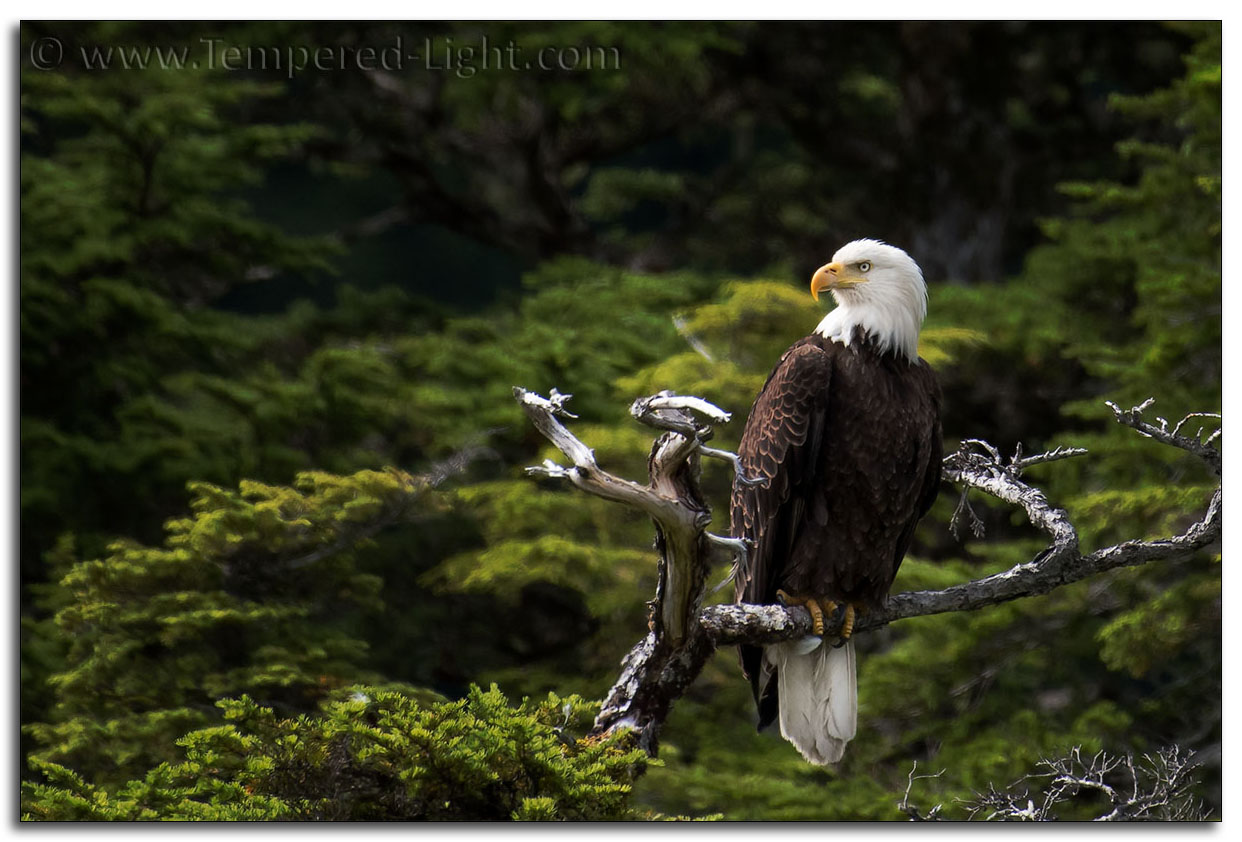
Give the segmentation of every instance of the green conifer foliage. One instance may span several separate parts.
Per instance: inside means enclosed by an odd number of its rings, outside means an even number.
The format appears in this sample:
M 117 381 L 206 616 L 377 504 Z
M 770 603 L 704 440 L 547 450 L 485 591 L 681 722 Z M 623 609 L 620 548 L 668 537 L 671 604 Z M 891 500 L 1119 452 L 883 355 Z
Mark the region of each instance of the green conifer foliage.
M 562 820 L 617 820 L 649 817 L 630 806 L 631 783 L 649 762 L 641 750 L 626 746 L 624 738 L 588 739 L 573 736 L 588 726 L 599 705 L 551 694 L 543 701 L 511 705 L 494 684 L 487 692 L 475 686 L 459 701 L 435 701 L 406 693 L 363 686 L 343 689 L 315 715 L 284 716 L 246 696 L 219 702 L 227 724 L 193 731 L 178 741 L 185 758 L 163 763 L 112 792 L 96 787 L 60 764 L 38 763 L 47 782 L 23 785 L 23 818 L 50 820 Z
M 130 540 L 114 542 L 107 557 L 74 565 L 61 583 L 69 603 L 56 614 L 57 627 L 69 642 L 66 667 L 50 679 L 58 701 L 48 721 L 28 727 L 40 746 L 36 757 L 71 766 L 88 781 L 115 783 L 172 756 L 175 740 L 191 728 L 211 721 L 215 699 L 243 692 L 286 711 L 308 710 L 331 689 L 371 675 L 362 668 L 366 644 L 351 635 L 345 622 L 352 607 L 377 604 L 380 581 L 357 568 L 357 544 L 383 526 L 409 517 L 422 503 L 426 484 L 400 471 L 366 471 L 347 477 L 318 473 L 301 474 L 292 488 L 245 482 L 235 491 L 206 484 L 193 485 L 192 516 L 169 521 L 164 545 L 151 548 Z
M 1089 296 L 1092 285 L 1110 291 L 1116 310 L 1109 325 L 1075 334 L 1070 351 L 1099 383 L 1090 398 L 1068 404 L 1063 411 L 1072 418 L 1100 417 L 1098 401 L 1106 396 L 1124 407 L 1155 396 L 1152 412 L 1176 422 L 1188 412 L 1221 411 L 1221 31 L 1218 22 L 1185 25 L 1198 40 L 1186 60 L 1186 73 L 1170 86 L 1144 96 L 1116 98 L 1116 107 L 1149 129 L 1144 138 L 1121 143 L 1118 150 L 1137 170 L 1137 177 L 1127 185 L 1102 182 L 1071 185 L 1071 194 L 1081 200 L 1082 215 L 1049 226 L 1054 243 L 1033 256 L 1028 274 L 1066 278 L 1065 300 Z M 1149 748 L 1157 739 L 1208 751 L 1207 783 L 1218 787 L 1219 766 L 1213 751 L 1221 731 L 1221 555 L 1203 552 L 1186 563 L 1119 572 L 1095 585 L 1096 601 L 1117 606 L 1090 629 L 1112 684 L 1124 690 L 1139 726 L 1135 737 Z M 1209 497 L 1216 481 L 1204 467 L 1165 449 L 1155 449 L 1107 423 L 1068 439 L 1093 451 L 1092 475 L 1084 475 L 1084 464 L 1057 475 L 1049 485 L 1080 523 L 1086 547 L 1135 536 L 1164 536 Z M 1217 429 L 1217 419 L 1191 420 L 1182 432 Z
M 241 368 L 274 335 L 272 320 L 249 321 L 206 307 L 232 288 L 284 273 L 304 275 L 325 270 L 330 249 L 324 241 L 293 237 L 258 219 L 238 194 L 263 179 L 267 163 L 289 156 L 315 134 L 308 124 L 271 125 L 255 114 L 279 89 L 211 71 L 83 73 L 28 70 L 23 73 L 23 150 L 21 166 L 21 414 L 23 569 L 28 581 L 38 581 L 39 558 L 62 530 L 129 534 L 144 519 L 163 516 L 187 479 L 237 480 L 233 467 L 256 449 L 246 426 L 211 410 L 214 402 L 245 398 L 219 380 Z M 100 494 L 79 495 L 82 487 L 102 489 Z
M 921 799 L 946 803 L 1029 773 L 1039 759 L 1071 748 L 1145 751 L 1175 742 L 1210 753 L 1220 740 L 1220 556 L 1125 571 L 975 614 L 913 619 L 859 638 L 860 732 L 839 768 L 810 767 L 782 739 L 753 733 L 753 706 L 732 652 L 722 652 L 675 707 L 653 768 L 622 742 L 579 740 L 591 706 L 615 677 L 621 656 L 641 637 L 656 576 L 649 521 L 636 513 L 525 477 L 521 469 L 552 455 L 512 402 L 513 385 L 574 392 L 575 430 L 610 471 L 641 480 L 651 439 L 624 411 L 630 399 L 665 388 L 705 397 L 735 414 L 713 445 L 735 447 L 745 413 L 777 356 L 822 316 L 793 272 L 777 268 L 756 279 L 702 274 L 730 255 L 822 250 L 830 219 L 854 219 L 853 195 L 872 200 L 901 167 L 851 193 L 811 189 L 828 177 L 816 162 L 761 142 L 757 164 L 706 205 L 675 273 L 640 272 L 566 256 L 542 262 L 484 315 L 434 313 L 404 293 L 337 287 L 335 305 L 295 304 L 279 316 L 241 316 L 212 306 L 232 287 L 266 277 L 320 272 L 330 249 L 263 224 L 238 195 L 318 135 L 304 124 L 268 124 L 266 109 L 297 101 L 234 75 L 134 73 L 75 77 L 40 72 L 23 79 L 21 347 L 23 578 L 45 615 L 23 617 L 23 716 L 33 748 L 22 810 L 27 819 L 246 818 L 620 819 L 667 813 L 747 819 L 893 819 L 913 761 L 945 775 L 922 783 Z M 1202 503 L 1215 480 L 1184 456 L 1115 427 L 1102 399 L 1127 405 L 1154 395 L 1166 417 L 1220 407 L 1220 26 L 1202 25 L 1184 77 L 1160 92 L 1116 101 L 1142 134 L 1106 166 L 1083 161 L 1084 178 L 1131 167 L 1133 179 L 1072 185 L 1075 212 L 1045 224 L 1051 242 L 1031 254 L 1018 278 L 975 287 L 934 279 L 921 349 L 946 384 L 946 444 L 977 434 L 1003 446 L 1087 445 L 1090 456 L 1031 469 L 1030 477 L 1079 524 L 1085 550 L 1128 537 L 1165 535 Z M 943 587 L 1028 561 L 1043 543 L 1019 514 L 975 499 L 988 537 L 958 543 L 946 526 L 957 498 L 946 487 L 902 568 L 896 590 Z M 668 207 L 705 186 L 694 174 L 622 160 L 601 167 L 580 161 L 564 177 L 599 231 L 600 254 L 635 254 L 656 242 L 628 222 L 648 202 Z M 613 94 L 661 98 L 654 78 L 550 76 L 549 111 L 609 147 L 635 133 Z M 713 93 L 747 28 L 675 28 L 666 44 L 687 92 Z M 471 138 L 484 132 L 491 110 L 515 120 L 540 86 L 521 74 L 451 80 L 446 94 Z M 876 66 L 856 60 L 838 82 L 877 138 L 909 94 L 884 67 L 886 30 L 865 32 Z M 444 487 L 385 464 L 417 469 L 482 444 L 490 454 Z M 727 532 L 728 467 L 704 460 L 715 532 Z M 498 202 L 521 185 L 479 166 L 460 187 Z M 665 64 L 648 30 L 622 33 L 642 63 Z M 543 34 L 609 38 L 615 25 L 583 24 Z M 737 125 L 738 144 L 767 131 L 754 111 Z M 426 160 L 458 163 L 428 132 Z M 540 227 L 542 219 L 520 217 L 498 239 Z M 806 138 L 822 144 L 821 123 L 806 114 Z M 511 705 L 491 682 L 512 694 L 549 699 Z M 535 250 L 571 251 L 551 238 Z
M 808 769 L 783 742 L 755 737 L 745 721 L 732 723 L 715 713 L 726 697 L 743 710 L 750 702 L 729 662 L 699 678 L 711 688 L 682 701 L 670 720 L 665 766 L 648 773 L 639 795 L 661 810 L 724 811 L 732 818 L 899 819 L 896 803 L 912 763 L 943 776 L 921 782 L 951 817 L 965 817 L 953 800 L 1026 775 L 1041 760 L 1073 748 L 1149 752 L 1173 742 L 1205 753 L 1201 793 L 1216 801 L 1221 713 L 1220 556 L 1206 553 L 1185 562 L 1120 571 L 1038 598 L 972 613 L 909 620 L 859 643 L 860 732 L 838 770 Z M 1004 286 L 934 286 L 927 336 L 969 325 L 972 335 L 938 366 L 947 391 L 946 436 L 981 435 L 1009 446 L 1085 445 L 1089 456 L 1032 469 L 1030 478 L 1072 514 L 1086 550 L 1134 537 L 1160 538 L 1184 527 L 1187 512 L 1201 510 L 1216 483 L 1205 468 L 1177 450 L 1162 447 L 1115 425 L 1102 400 L 1111 399 L 1126 407 L 1153 395 L 1167 418 L 1220 407 L 1220 28 L 1204 23 L 1184 77 L 1165 90 L 1116 102 L 1121 111 L 1156 123 L 1153 141 L 1123 143 L 1119 151 L 1136 167 L 1134 182 L 1075 185 L 1066 190 L 1079 201 L 1075 215 L 1046 224 L 1052 243 L 1034 251 L 1023 274 Z M 920 530 L 914 557 L 905 560 L 894 590 L 940 588 L 1031 559 L 1042 543 L 1012 510 L 974 501 L 990 538 L 957 546 L 945 529 L 954 500 L 946 492 Z M 753 754 L 720 750 L 745 741 Z M 932 565 L 918 556 L 931 549 L 942 558 Z

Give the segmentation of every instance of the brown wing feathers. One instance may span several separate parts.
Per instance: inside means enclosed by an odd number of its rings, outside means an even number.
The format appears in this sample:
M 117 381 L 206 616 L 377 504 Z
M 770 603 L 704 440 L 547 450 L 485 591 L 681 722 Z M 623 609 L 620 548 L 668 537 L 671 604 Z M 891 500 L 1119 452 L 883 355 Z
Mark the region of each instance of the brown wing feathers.
M 940 472 L 939 391 L 934 374 L 923 360 L 913 365 L 891 355 L 881 355 L 864 342 L 848 347 L 811 335 L 785 352 L 753 405 L 738 451 L 744 474 L 766 481 L 756 485 L 735 483 L 731 508 L 734 535 L 753 541 L 747 572 L 734 583 L 737 601 L 767 605 L 775 601 L 781 587 L 794 595 L 824 597 L 877 605 L 883 601 L 910 542 L 915 525 L 936 497 Z M 760 727 L 777 715 L 776 692 L 761 693 L 762 648 L 741 646 L 742 664 L 760 706 Z
M 738 451 L 744 475 L 765 480 L 764 484 L 735 484 L 731 509 L 734 534 L 753 541 L 747 575 L 739 577 L 734 587 L 737 601 L 763 604 L 775 601 L 778 584 L 803 522 L 808 482 L 813 479 L 823 440 L 831 372 L 831 359 L 816 343 L 806 340 L 790 348 L 777 364 L 753 406 Z M 778 713 L 776 693 L 762 694 L 761 679 L 762 647 L 742 646 L 740 650 L 743 670 L 750 680 L 759 711 L 761 727 L 774 720 Z M 816 514 L 816 519 L 826 518 L 826 512 Z
M 750 575 L 735 584 L 736 596 L 740 601 L 761 603 L 773 601 L 780 571 L 791 550 L 804 509 L 808 481 L 814 476 L 822 445 L 832 364 L 828 354 L 807 339 L 789 349 L 775 368 L 753 406 L 738 451 L 744 474 L 767 481 L 757 485 L 736 485 L 732 500 L 732 515 L 735 535 L 755 541 L 749 566 Z M 826 518 L 826 512 L 815 513 L 816 519 Z

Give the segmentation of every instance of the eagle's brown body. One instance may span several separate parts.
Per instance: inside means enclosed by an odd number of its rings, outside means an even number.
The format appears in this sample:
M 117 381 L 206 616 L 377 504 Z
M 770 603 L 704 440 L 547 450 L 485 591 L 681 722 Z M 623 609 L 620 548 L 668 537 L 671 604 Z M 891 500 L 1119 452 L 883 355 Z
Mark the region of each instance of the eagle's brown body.
M 857 328 L 848 346 L 814 334 L 792 345 L 778 362 L 752 408 L 738 451 L 744 475 L 767 481 L 759 484 L 734 483 L 731 505 L 734 535 L 753 541 L 748 565 L 735 582 L 739 602 L 770 604 L 777 601 L 777 591 L 853 603 L 865 609 L 882 605 L 911 540 L 915 525 L 936 498 L 941 462 L 940 391 L 934 373 L 924 360 L 913 361 L 892 352 L 880 353 L 870 337 Z M 752 684 L 763 727 L 777 716 L 777 683 L 761 669 L 762 647 L 742 647 L 743 668 Z

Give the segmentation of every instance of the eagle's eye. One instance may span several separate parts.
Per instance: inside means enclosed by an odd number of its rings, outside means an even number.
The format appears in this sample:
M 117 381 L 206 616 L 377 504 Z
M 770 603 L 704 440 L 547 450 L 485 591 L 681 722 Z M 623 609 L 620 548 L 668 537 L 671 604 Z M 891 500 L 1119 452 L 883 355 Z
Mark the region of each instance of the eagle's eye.
M 864 261 L 860 263 L 859 262 L 858 267 L 861 272 L 868 272 L 872 268 L 872 264 L 868 261 Z

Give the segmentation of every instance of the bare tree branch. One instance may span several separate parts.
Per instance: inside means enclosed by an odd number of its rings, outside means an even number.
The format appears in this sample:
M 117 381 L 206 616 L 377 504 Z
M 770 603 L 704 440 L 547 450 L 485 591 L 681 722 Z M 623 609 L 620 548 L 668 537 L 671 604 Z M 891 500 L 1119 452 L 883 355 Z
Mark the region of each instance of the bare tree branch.
M 712 431 L 711 423 L 728 421 L 729 414 L 700 398 L 677 396 L 667 392 L 635 401 L 630 413 L 642 423 L 666 431 L 655 440 L 649 459 L 649 483 L 645 486 L 613 476 L 599 468 L 592 451 L 561 424 L 566 396 L 544 397 L 517 387 L 513 393 L 532 422 L 574 465 L 568 468 L 549 462 L 527 472 L 565 478 L 585 491 L 638 508 L 653 518 L 656 530 L 656 545 L 659 555 L 657 593 L 651 605 L 650 632 L 624 662 L 622 675 L 605 701 L 596 726 L 600 732 L 624 725 L 638 732 L 640 745 L 654 755 L 660 728 L 671 705 L 697 675 L 715 645 L 702 631 L 697 621 L 709 570 L 724 552 L 745 560 L 745 546 L 705 532 L 712 514 L 699 489 L 699 456 Z
M 1154 403 L 1155 398 L 1149 398 L 1141 404 L 1127 411 L 1122 410 L 1111 401 L 1104 402 L 1114 413 L 1118 422 L 1134 429 L 1143 435 L 1190 452 L 1204 460 L 1219 478 L 1222 473 L 1222 453 L 1211 445 L 1221 436 L 1222 428 L 1216 429 L 1205 442 L 1201 440 L 1203 428 L 1199 428 L 1197 435 L 1193 437 L 1180 435 L 1181 428 L 1190 418 L 1214 418 L 1218 420 L 1222 417 L 1215 413 L 1192 413 L 1184 417 L 1172 430 L 1168 430 L 1168 423 L 1165 419 L 1157 417 L 1160 426 L 1156 427 L 1142 419 L 1142 413 Z
M 1130 754 L 1122 757 L 1100 752 L 1086 760 L 1077 746 L 1064 757 L 1042 760 L 1039 765 L 1048 771 L 1030 775 L 1001 792 L 992 787 L 964 805 L 971 817 L 989 821 L 1056 821 L 1059 817 L 1057 810 L 1082 793 L 1097 793 L 1105 803 L 1093 821 L 1203 821 L 1209 817 L 1202 802 L 1192 795 L 1197 765 L 1192 752 L 1184 754 L 1178 746 L 1172 746 L 1137 760 Z M 1042 790 L 1032 794 L 1026 782 L 1043 782 Z M 908 791 L 902 806 L 908 805 Z
M 1050 535 L 1053 544 L 1031 560 L 1000 573 L 938 591 L 907 592 L 890 596 L 884 608 L 857 619 L 855 633 L 880 627 L 901 619 L 953 611 L 972 610 L 1018 598 L 1036 596 L 1114 568 L 1182 558 L 1219 542 L 1222 528 L 1221 489 L 1217 488 L 1202 518 L 1180 534 L 1156 541 L 1131 540 L 1083 556 L 1079 554 L 1077 533 L 1063 510 L 1051 506 L 1042 492 L 1017 479 L 1024 466 L 1080 454 L 1067 449 L 1007 462 L 989 444 L 977 443 L 985 453 L 963 449 L 946 457 L 944 477 L 1023 508 L 1032 522 Z M 810 614 L 801 608 L 781 609 L 796 615 L 796 632 L 790 636 L 786 623 L 773 625 L 770 611 L 752 611 L 750 605 L 713 606 L 705 610 L 700 621 L 719 644 L 777 642 L 811 631 Z M 1118 420 L 1151 437 L 1199 456 L 1215 471 L 1220 462 L 1220 451 L 1189 438 L 1151 427 L 1154 432 L 1138 428 L 1141 406 L 1127 413 L 1118 413 Z
M 699 488 L 699 456 L 723 457 L 739 469 L 736 457 L 703 445 L 713 434 L 712 424 L 729 420 L 729 414 L 701 399 L 664 393 L 635 401 L 630 412 L 639 421 L 666 432 L 655 440 L 649 461 L 649 482 L 646 486 L 605 473 L 596 463 L 593 451 L 570 433 L 558 418 L 572 417 L 563 406 L 568 398 L 553 391 L 549 399 L 516 387 L 514 394 L 536 427 L 573 463 L 567 468 L 550 461 L 527 472 L 566 479 L 588 493 L 633 506 L 649 514 L 656 524 L 659 576 L 648 635 L 624 658 L 622 673 L 608 696 L 594 727 L 597 734 L 625 726 L 636 730 L 640 746 L 654 755 L 664 717 L 719 645 L 775 643 L 811 634 L 811 617 L 804 607 L 738 604 L 701 608 L 708 571 L 722 556 L 735 558 L 735 570 L 747 564 L 746 542 L 707 534 L 711 514 Z M 1218 486 L 1202 518 L 1177 535 L 1157 541 L 1128 541 L 1082 556 L 1076 530 L 1065 511 L 1052 505 L 1041 491 L 1020 479 L 1027 467 L 1085 454 L 1080 448 L 1059 448 L 1024 458 L 1020 449 L 1009 460 L 982 440 L 966 440 L 958 451 L 944 458 L 944 477 L 969 489 L 976 489 L 1024 510 L 1032 524 L 1049 535 L 1050 545 L 1033 559 L 996 574 L 937 591 L 907 592 L 890 596 L 884 608 L 856 619 L 855 634 L 910 617 L 976 609 L 1015 599 L 1038 595 L 1114 568 L 1182 558 L 1219 542 L 1221 534 L 1221 492 Z M 1206 441 L 1179 434 L 1185 419 L 1171 430 L 1165 421 L 1158 428 L 1141 419 L 1151 400 L 1124 413 L 1109 403 L 1119 422 L 1147 436 L 1196 455 L 1220 476 L 1219 429 Z
M 692 349 L 699 354 L 709 362 L 716 362 L 709 350 L 699 338 L 689 331 L 686 319 L 681 316 L 674 316 L 673 321 L 674 327 Z
M 902 799 L 898 804 L 898 809 L 909 817 L 911 821 L 937 821 L 941 820 L 939 813 L 942 808 L 942 804 L 937 804 L 924 815 L 917 806 L 910 804 L 910 795 L 915 781 L 924 779 L 937 778 L 944 774 L 944 768 L 939 773 L 924 775 L 916 775 L 917 761 L 914 761 L 908 777 L 908 783 Z
M 976 538 L 982 538 L 985 533 L 984 525 L 969 503 L 969 486 L 964 486 L 960 492 L 959 501 L 950 520 L 950 530 L 956 540 L 961 540 L 961 522 L 966 519 L 972 534 Z
M 528 474 L 564 478 L 583 490 L 601 497 L 630 505 L 645 511 L 654 518 L 675 513 L 670 501 L 658 499 L 646 488 L 628 480 L 618 478 L 600 469 L 595 459 L 594 451 L 571 434 L 558 417 L 574 417 L 563 408 L 564 402 L 572 395 L 560 395 L 554 390 L 550 399 L 515 386 L 514 393 L 521 406 L 538 430 L 571 461 L 573 466 L 566 468 L 547 460 L 542 466 L 526 468 Z

